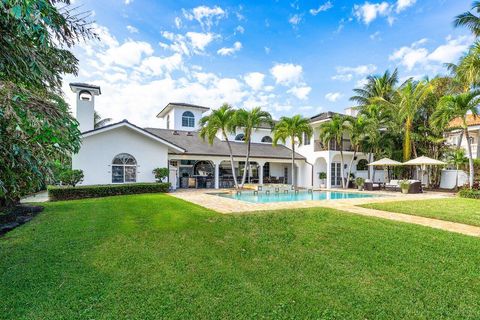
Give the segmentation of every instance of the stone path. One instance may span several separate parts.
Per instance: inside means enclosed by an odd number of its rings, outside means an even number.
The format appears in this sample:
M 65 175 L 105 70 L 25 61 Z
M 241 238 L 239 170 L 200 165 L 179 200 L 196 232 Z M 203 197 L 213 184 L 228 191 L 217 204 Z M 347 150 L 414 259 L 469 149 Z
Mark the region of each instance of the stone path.
M 480 227 L 430 218 L 359 207 L 359 205 L 370 203 L 376 203 L 396 201 L 409 201 L 444 198 L 452 197 L 452 194 L 432 192 L 419 194 L 404 195 L 400 193 L 389 193 L 385 192 L 379 193 L 384 197 L 374 198 L 365 198 L 338 200 L 318 200 L 266 203 L 252 203 L 219 196 L 211 193 L 227 192 L 230 190 L 220 190 L 216 191 L 208 190 L 181 190 L 170 194 L 173 196 L 199 205 L 218 212 L 226 214 L 244 214 L 249 212 L 319 207 L 325 207 L 360 215 L 381 218 L 395 221 L 415 224 L 476 237 L 480 237 Z M 355 192 L 350 190 L 347 192 Z
M 42 191 L 37 193 L 26 197 L 20 200 L 22 201 L 19 202 L 24 203 L 31 203 L 46 202 L 49 200 L 47 191 Z

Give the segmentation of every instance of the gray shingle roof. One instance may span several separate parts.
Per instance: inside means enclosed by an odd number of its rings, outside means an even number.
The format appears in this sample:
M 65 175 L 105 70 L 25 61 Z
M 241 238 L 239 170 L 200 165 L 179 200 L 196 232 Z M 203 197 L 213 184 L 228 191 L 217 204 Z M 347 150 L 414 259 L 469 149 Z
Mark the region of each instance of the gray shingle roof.
M 325 112 L 323 112 L 311 117 L 310 120 L 310 122 L 314 122 L 324 120 L 331 119 L 335 114 L 341 115 L 340 113 L 329 111 Z
M 145 128 L 145 130 L 186 150 L 184 154 L 197 155 L 229 156 L 229 152 L 227 143 L 215 137 L 213 144 L 211 146 L 207 141 L 203 141 L 200 137 L 198 132 L 176 131 L 179 134 L 174 134 L 175 130 L 171 130 L 154 128 Z M 251 157 L 262 158 L 291 159 L 291 150 L 283 145 L 278 145 L 275 147 L 270 144 L 260 143 L 251 143 Z M 233 155 L 237 157 L 245 157 L 247 145 L 243 142 L 232 142 L 231 143 Z M 304 160 L 306 158 L 299 154 L 297 152 L 295 158 Z

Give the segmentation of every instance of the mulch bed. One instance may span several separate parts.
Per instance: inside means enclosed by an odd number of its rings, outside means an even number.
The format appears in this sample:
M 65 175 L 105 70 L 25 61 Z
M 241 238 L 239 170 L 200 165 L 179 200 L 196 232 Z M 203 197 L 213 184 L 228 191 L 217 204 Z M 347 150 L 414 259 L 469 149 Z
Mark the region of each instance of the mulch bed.
M 12 208 L 5 209 L 4 212 L 0 211 L 0 236 L 1 236 L 8 232 L 25 223 L 29 221 L 38 214 L 43 211 L 44 207 L 40 206 L 24 205 L 19 205 Z

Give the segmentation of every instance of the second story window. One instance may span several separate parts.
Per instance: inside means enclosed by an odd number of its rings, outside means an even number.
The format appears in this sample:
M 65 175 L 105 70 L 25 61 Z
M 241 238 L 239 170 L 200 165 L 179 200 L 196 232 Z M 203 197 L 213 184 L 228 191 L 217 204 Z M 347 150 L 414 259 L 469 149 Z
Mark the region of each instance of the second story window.
M 311 141 L 311 137 L 309 136 L 310 135 L 304 134 L 303 140 L 303 144 L 306 145 L 310 145 Z
M 261 140 L 262 143 L 272 143 L 272 138 L 269 136 L 264 136 Z
M 235 138 L 236 141 L 245 141 L 245 137 L 243 133 L 239 133 L 241 134 L 237 134 Z
M 189 111 L 185 111 L 182 115 L 182 126 L 185 127 L 194 127 L 195 125 L 195 119 L 193 113 Z

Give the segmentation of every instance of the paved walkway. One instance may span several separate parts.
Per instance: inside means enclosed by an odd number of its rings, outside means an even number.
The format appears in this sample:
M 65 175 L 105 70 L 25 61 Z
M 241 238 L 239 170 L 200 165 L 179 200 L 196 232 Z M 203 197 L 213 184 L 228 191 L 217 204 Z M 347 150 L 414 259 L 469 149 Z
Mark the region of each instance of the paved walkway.
M 31 203 L 46 202 L 49 200 L 47 191 L 42 191 L 37 193 L 26 197 L 20 200 L 22 201 L 19 202 L 24 203 Z
M 429 192 L 421 194 L 416 194 L 404 195 L 400 193 L 382 192 L 375 191 L 383 197 L 334 200 L 319 200 L 299 201 L 268 203 L 252 203 L 218 196 L 213 193 L 228 192 L 230 190 L 180 190 L 170 194 L 176 197 L 224 214 L 240 214 L 249 212 L 319 207 L 325 207 L 360 215 L 381 218 L 396 221 L 415 224 L 472 236 L 480 237 L 480 227 L 430 218 L 359 207 L 359 205 L 370 203 L 378 203 L 396 201 L 409 201 L 446 198 L 453 196 L 447 193 Z M 356 192 L 350 190 L 347 192 Z

